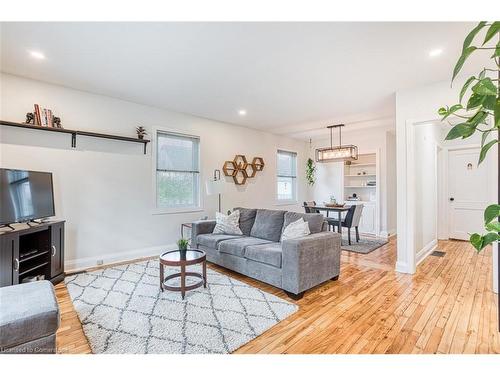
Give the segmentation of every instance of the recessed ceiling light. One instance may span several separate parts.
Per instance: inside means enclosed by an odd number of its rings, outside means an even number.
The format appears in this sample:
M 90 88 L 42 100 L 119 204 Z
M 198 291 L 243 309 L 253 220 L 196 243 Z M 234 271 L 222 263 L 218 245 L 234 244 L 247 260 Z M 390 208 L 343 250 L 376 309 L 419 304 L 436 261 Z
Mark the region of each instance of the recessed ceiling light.
M 239 115 L 241 116 L 245 116 L 247 113 L 248 112 L 244 109 L 240 109 L 238 112 Z
M 45 59 L 45 55 L 42 53 L 38 51 L 29 51 L 30 56 L 36 59 L 41 60 Z
M 440 55 L 441 53 L 442 55 L 443 50 L 439 48 L 438 49 L 434 49 L 429 52 L 429 56 L 431 57 L 435 57 Z

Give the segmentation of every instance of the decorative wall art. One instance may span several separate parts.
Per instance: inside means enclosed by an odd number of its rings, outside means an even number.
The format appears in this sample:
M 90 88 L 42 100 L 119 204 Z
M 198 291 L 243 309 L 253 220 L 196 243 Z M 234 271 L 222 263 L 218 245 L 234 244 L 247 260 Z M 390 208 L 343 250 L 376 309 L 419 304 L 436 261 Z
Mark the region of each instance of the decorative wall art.
M 258 171 L 262 171 L 265 165 L 263 157 L 254 157 L 251 163 L 249 163 L 245 155 L 236 155 L 232 161 L 225 161 L 222 169 L 225 176 L 232 177 L 235 184 L 238 185 L 244 185 L 249 178 L 254 178 Z

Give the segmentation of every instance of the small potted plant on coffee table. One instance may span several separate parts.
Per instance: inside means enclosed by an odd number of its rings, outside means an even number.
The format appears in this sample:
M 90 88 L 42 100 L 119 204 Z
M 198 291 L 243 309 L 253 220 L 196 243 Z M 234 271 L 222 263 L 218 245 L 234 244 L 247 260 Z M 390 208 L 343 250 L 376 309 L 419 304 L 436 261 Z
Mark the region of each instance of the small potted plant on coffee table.
M 180 238 L 177 242 L 178 249 L 182 252 L 186 252 L 188 248 L 189 244 L 189 241 L 186 239 Z

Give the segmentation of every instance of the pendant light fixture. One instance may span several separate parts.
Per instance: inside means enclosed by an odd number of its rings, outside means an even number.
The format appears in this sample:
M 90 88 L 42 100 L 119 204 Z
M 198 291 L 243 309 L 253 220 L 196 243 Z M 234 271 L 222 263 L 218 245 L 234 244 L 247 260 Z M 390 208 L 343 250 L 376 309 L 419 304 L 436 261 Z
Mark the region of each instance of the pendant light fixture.
M 330 131 L 330 147 L 326 148 L 322 148 L 316 149 L 316 161 L 319 162 L 345 161 L 350 160 L 358 160 L 358 151 L 357 146 L 353 145 L 342 145 L 341 140 L 341 129 L 346 125 L 342 124 L 332 125 L 327 127 Z M 333 128 L 339 128 L 339 146 L 333 146 Z

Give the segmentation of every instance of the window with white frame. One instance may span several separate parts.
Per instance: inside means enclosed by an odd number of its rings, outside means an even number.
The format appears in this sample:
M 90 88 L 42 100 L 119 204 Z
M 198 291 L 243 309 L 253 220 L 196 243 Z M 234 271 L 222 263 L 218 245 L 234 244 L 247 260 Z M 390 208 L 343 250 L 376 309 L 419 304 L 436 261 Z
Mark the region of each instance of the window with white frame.
M 198 137 L 160 131 L 158 131 L 156 137 L 157 137 L 156 162 L 156 200 L 158 208 L 176 209 L 189 208 L 199 208 L 200 204 L 200 185 L 199 162 L 199 139 Z
M 297 168 L 296 164 L 297 154 L 293 152 L 278 150 L 277 155 L 277 200 L 282 202 L 289 201 L 297 201 L 297 183 L 296 185 Z

